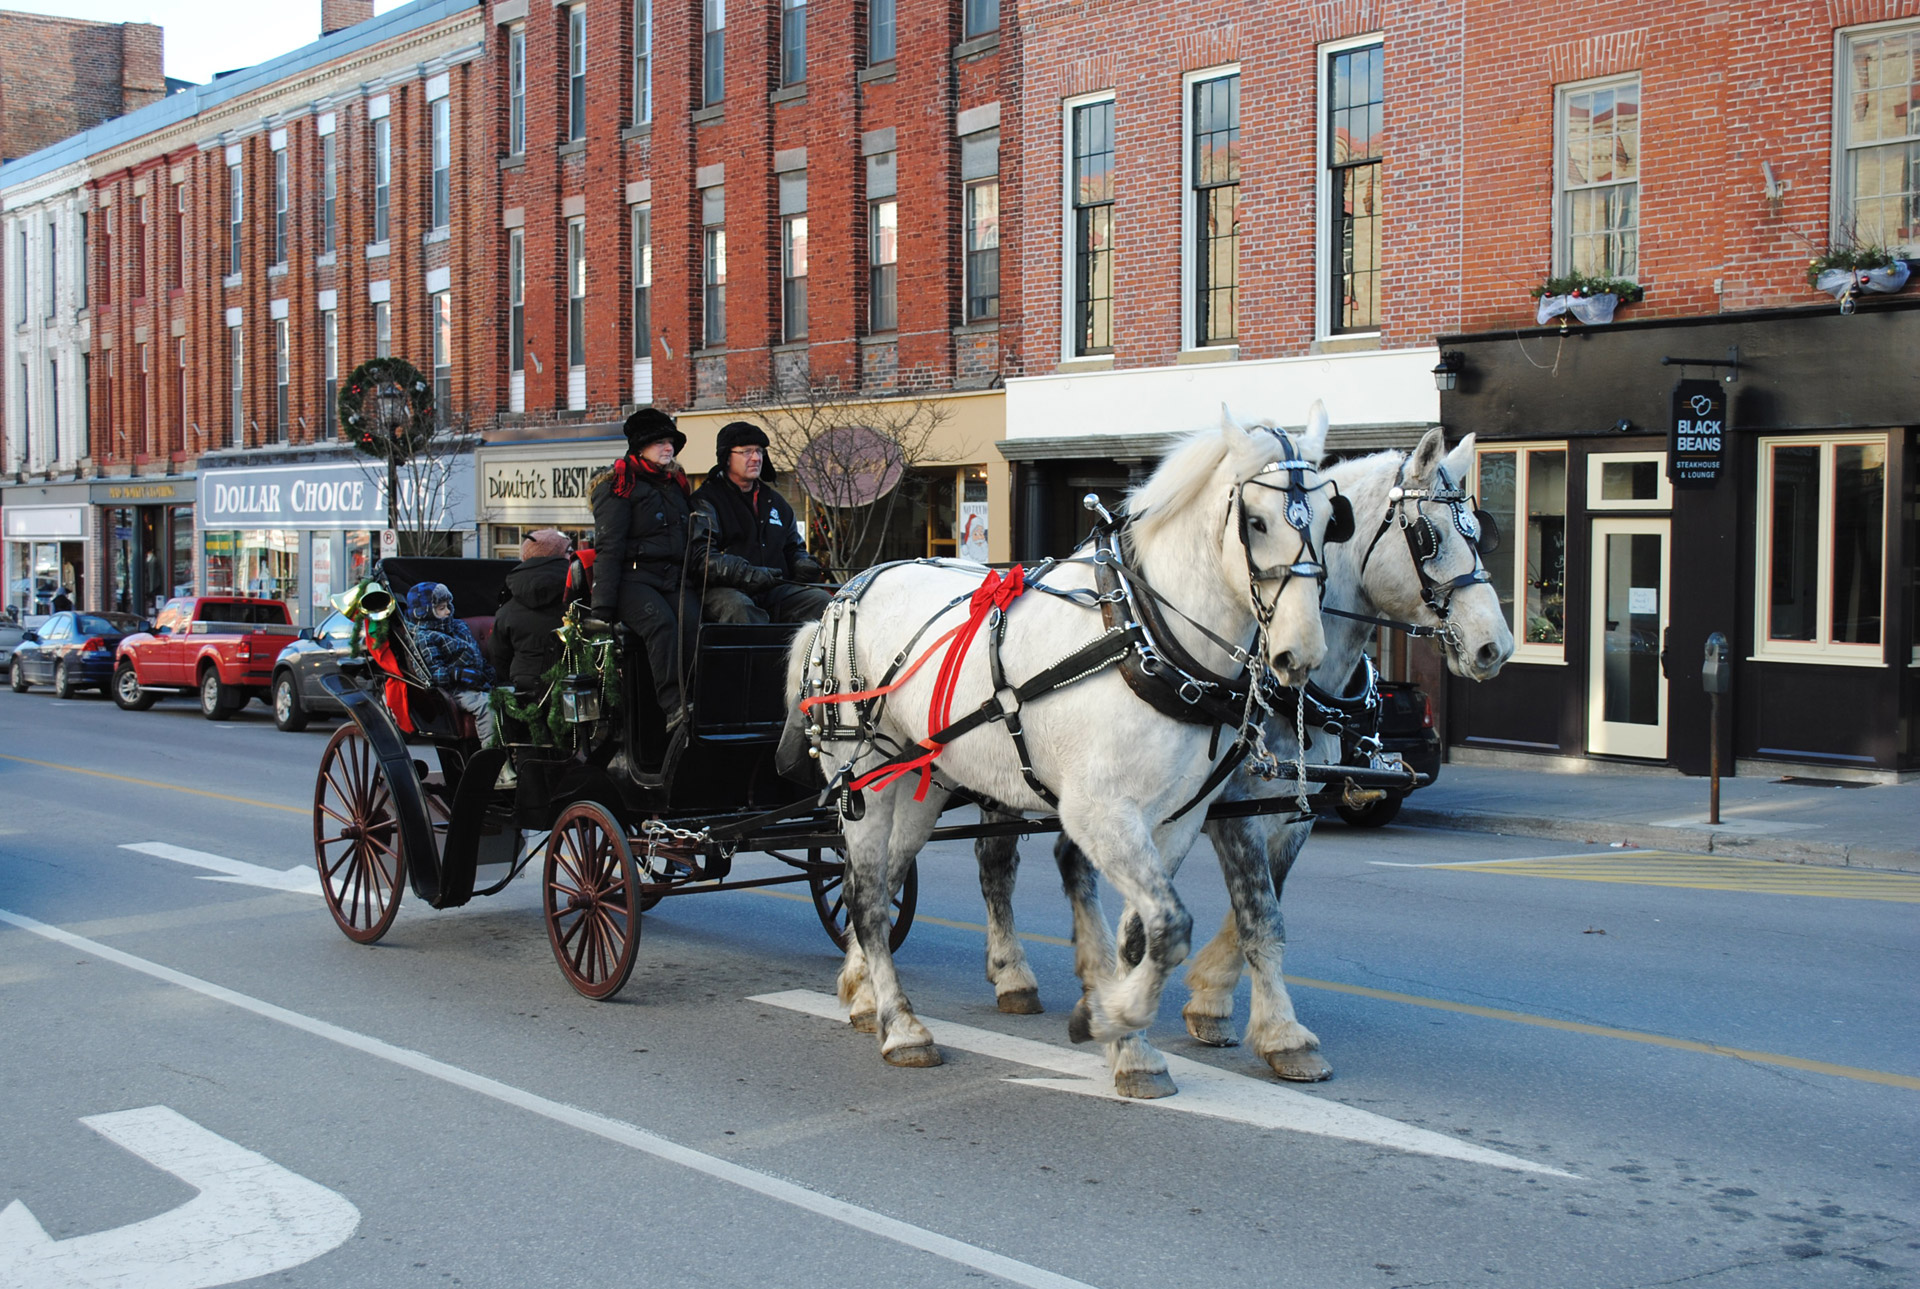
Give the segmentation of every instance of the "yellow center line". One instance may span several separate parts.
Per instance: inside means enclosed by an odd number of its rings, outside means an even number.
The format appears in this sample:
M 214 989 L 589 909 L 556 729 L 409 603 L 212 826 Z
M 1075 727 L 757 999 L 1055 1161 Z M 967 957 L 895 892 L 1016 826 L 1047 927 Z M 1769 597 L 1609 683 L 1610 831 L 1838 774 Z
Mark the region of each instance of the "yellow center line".
M 6 760 L 139 786 L 181 793 L 255 807 L 307 816 L 313 812 L 307 807 L 297 807 L 144 779 L 6 754 L 0 754 L 0 760 Z
M 1292 986 L 1327 991 L 1501 1021 L 1742 1060 L 1905 1089 L 1920 1091 L 1920 1078 L 1911 1076 L 1606 1026 L 1602 1026 L 1331 981 L 1285 975 L 1285 982 Z M 988 928 L 982 924 L 917 915 L 915 921 L 985 934 Z M 1016 937 L 1032 942 L 1071 947 L 1072 940 L 1021 931 Z M 758 887 L 754 894 L 811 903 L 811 897 Z

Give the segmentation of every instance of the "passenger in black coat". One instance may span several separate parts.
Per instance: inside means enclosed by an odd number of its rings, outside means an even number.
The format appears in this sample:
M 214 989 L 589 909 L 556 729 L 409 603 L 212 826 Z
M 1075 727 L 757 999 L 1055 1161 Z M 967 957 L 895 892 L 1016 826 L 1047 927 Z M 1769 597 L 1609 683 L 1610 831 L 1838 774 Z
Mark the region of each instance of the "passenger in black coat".
M 543 528 L 528 535 L 521 545 L 521 561 L 505 577 L 510 598 L 497 612 L 488 645 L 497 676 L 507 679 L 522 696 L 537 695 L 543 688 L 542 678 L 560 657 L 560 644 L 556 634 L 562 623 L 569 557 L 568 538 L 557 530 Z
M 709 621 L 755 623 L 817 621 L 832 598 L 825 589 L 794 583 L 825 581 L 825 571 L 806 549 L 798 516 L 791 504 L 770 485 L 775 473 L 767 457 L 769 441 L 763 430 L 749 422 L 735 421 L 721 428 L 716 440 L 716 463 L 692 499 L 712 517 L 714 547 L 770 574 L 767 585 L 759 591 L 709 584 L 704 593 L 702 609 Z

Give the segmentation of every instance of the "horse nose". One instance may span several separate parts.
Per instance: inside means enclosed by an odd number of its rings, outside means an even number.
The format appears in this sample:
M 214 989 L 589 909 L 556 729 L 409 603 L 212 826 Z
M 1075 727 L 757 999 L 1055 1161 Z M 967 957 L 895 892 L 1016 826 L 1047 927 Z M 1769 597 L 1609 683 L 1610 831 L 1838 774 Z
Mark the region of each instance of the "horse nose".
M 1293 650 L 1287 650 L 1274 657 L 1271 664 L 1274 670 L 1284 676 L 1289 676 L 1299 673 L 1302 669 Z
M 1501 651 L 1495 644 L 1488 642 L 1481 645 L 1476 652 L 1476 660 L 1479 667 L 1484 670 L 1490 670 L 1500 665 L 1501 659 Z

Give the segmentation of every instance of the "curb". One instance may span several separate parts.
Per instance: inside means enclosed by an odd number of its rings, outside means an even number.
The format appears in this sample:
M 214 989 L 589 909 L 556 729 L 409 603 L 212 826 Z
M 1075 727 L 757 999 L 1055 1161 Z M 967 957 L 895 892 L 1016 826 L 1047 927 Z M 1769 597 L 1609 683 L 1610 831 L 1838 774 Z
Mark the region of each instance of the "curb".
M 1708 828 L 1673 828 L 1613 821 L 1582 820 L 1415 806 L 1410 803 L 1399 812 L 1397 824 L 1592 843 L 1629 842 L 1641 847 L 1808 865 L 1867 868 L 1920 873 L 1920 852 L 1883 850 L 1840 843 L 1732 834 Z

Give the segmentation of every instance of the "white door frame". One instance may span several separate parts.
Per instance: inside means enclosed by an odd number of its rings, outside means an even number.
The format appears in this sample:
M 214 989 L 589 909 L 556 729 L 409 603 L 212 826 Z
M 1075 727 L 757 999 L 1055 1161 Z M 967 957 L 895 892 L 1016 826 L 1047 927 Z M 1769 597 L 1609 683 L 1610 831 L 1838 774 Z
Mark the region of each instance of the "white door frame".
M 1605 566 L 1608 536 L 1656 534 L 1661 540 L 1660 594 L 1657 643 L 1663 645 L 1670 618 L 1672 546 L 1670 517 L 1595 516 L 1591 522 L 1591 577 L 1589 585 L 1588 696 L 1587 746 L 1589 753 L 1660 760 L 1668 757 L 1669 685 L 1663 671 L 1658 681 L 1658 723 L 1653 726 L 1604 721 L 1607 571 Z

